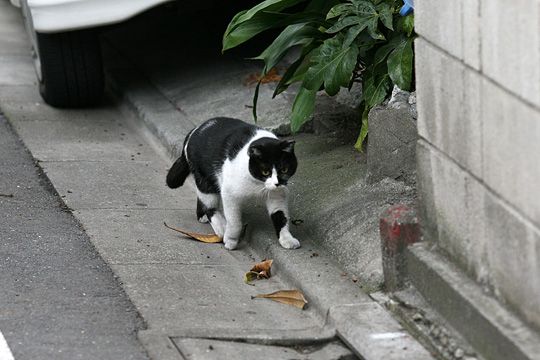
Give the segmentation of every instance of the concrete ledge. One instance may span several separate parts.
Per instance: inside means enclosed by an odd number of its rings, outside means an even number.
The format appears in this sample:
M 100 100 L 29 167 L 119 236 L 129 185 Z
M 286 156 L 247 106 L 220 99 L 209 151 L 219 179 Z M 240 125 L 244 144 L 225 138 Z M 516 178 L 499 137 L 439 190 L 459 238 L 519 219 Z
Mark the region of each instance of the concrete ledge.
M 408 270 L 411 283 L 418 289 L 430 304 L 437 311 L 457 330 L 464 336 L 475 349 L 486 358 L 492 360 L 537 360 L 540 353 L 540 337 L 493 298 L 483 292 L 481 288 L 442 256 L 428 250 L 427 244 L 416 244 L 408 248 L 407 259 Z
M 350 346 L 361 359 L 368 360 L 407 360 L 411 359 L 418 360 L 431 360 L 435 358 L 415 339 L 380 305 L 374 302 L 369 304 L 336 307 L 331 309 L 329 315 L 330 320 L 336 326 L 338 334 L 342 340 Z
M 184 357 L 180 353 L 171 339 L 166 335 L 162 333 L 158 333 L 148 330 L 142 330 L 137 333 L 138 340 L 139 340 L 147 352 L 150 359 L 169 360 L 184 360 Z
M 433 359 L 429 352 L 400 325 L 387 310 L 375 302 L 357 285 L 354 277 L 342 272 L 337 264 L 311 241 L 302 241 L 302 248 L 293 251 L 283 249 L 270 242 L 267 235 L 272 229 L 261 220 L 251 221 L 257 225 L 256 229 L 248 227 L 249 244 L 258 255 L 274 259 L 275 270 L 280 272 L 280 276 L 285 276 L 288 282 L 302 291 L 308 300 L 308 306 L 314 307 L 320 315 L 326 315 L 325 328 L 335 329 L 339 338 L 347 344 L 356 355 L 365 360 L 390 360 L 407 359 L 424 360 Z M 303 235 L 300 231 L 294 232 Z
M 331 307 L 346 305 L 368 303 L 372 302 L 368 295 L 357 285 L 353 282 L 354 278 L 343 272 L 341 268 L 312 241 L 302 241 L 302 247 L 293 251 L 281 248 L 275 240 L 267 238 L 272 230 L 268 221 L 264 221 L 261 215 L 261 219 L 251 220 L 249 224 L 256 224 L 257 228 L 248 226 L 248 231 L 246 235 L 250 240 L 249 244 L 260 257 L 273 258 L 275 271 L 279 271 L 281 276 L 285 276 L 286 280 L 293 286 L 302 290 L 308 301 L 308 306 L 314 308 L 322 317 L 324 323 Z M 303 232 L 295 231 L 299 238 L 303 239 Z
M 311 345 L 296 345 L 288 347 L 283 346 L 252 344 L 241 342 L 206 339 L 182 338 L 173 338 L 174 342 L 186 360 L 221 359 L 249 360 L 262 358 L 269 359 L 321 360 L 335 359 L 336 360 L 357 360 L 356 356 L 343 344 L 338 339 L 325 344 Z
M 294 330 L 270 330 L 260 331 L 248 329 L 224 329 L 220 328 L 210 329 L 187 329 L 171 330 L 166 334 L 160 331 L 154 330 L 143 330 L 138 332 L 138 337 L 150 354 L 163 354 L 171 357 L 174 353 L 171 347 L 175 347 L 170 339 L 184 338 L 209 339 L 227 341 L 234 341 L 254 344 L 284 346 L 303 345 L 325 343 L 335 340 L 337 335 L 335 329 L 327 326 L 325 327 L 315 327 L 306 329 Z M 161 359 L 158 355 L 154 357 Z

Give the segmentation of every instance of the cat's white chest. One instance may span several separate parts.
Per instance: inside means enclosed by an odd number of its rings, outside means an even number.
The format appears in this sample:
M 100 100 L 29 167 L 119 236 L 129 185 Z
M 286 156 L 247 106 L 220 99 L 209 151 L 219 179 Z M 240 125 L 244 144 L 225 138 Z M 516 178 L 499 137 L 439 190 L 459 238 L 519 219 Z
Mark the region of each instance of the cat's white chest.
M 260 196 L 262 196 L 265 188 L 264 183 L 254 178 L 249 171 L 249 160 L 248 156 L 239 155 L 232 161 L 227 159 L 223 165 L 221 174 L 218 177 L 221 187 L 221 191 L 233 196 L 236 198 L 250 198 Z

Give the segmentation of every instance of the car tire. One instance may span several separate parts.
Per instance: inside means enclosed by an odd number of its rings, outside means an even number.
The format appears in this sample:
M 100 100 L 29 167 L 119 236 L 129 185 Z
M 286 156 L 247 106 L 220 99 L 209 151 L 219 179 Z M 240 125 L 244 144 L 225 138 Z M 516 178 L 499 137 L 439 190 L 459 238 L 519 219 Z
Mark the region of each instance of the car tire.
M 36 33 L 35 42 L 38 48 L 35 52 L 37 56 L 36 63 L 40 86 L 40 92 L 45 102 L 54 107 L 69 108 L 75 108 L 86 107 L 98 104 L 102 100 L 104 89 L 104 78 L 100 45 L 96 30 L 91 29 L 48 34 L 42 33 Z

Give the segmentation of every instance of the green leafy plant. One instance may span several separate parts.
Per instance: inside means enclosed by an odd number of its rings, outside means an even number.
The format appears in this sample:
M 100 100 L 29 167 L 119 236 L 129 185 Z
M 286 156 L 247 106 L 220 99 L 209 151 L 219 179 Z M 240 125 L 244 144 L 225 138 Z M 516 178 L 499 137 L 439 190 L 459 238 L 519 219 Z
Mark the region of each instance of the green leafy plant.
M 361 122 L 362 126 L 355 147 L 360 150 L 368 132 L 367 116 L 370 109 L 384 101 L 389 95 L 394 84 L 404 90 L 410 90 L 414 87 L 413 72 L 414 15 L 399 17 L 400 0 L 265 0 L 253 7 L 236 14 L 227 27 L 223 39 L 223 51 L 236 47 L 264 31 L 277 28 L 283 29 L 270 45 L 255 59 L 264 61 L 261 79 L 273 68 L 294 48 L 300 48 L 297 59 L 289 65 L 275 89 L 273 96 L 278 95 L 294 83 L 301 83 L 293 104 L 290 120 L 292 132 L 296 132 L 310 117 L 314 110 L 317 91 L 323 90 L 330 96 L 336 95 L 342 87 L 349 88 L 357 81 L 362 82 Z M 253 113 L 256 120 L 258 95 L 261 81 L 255 88 Z

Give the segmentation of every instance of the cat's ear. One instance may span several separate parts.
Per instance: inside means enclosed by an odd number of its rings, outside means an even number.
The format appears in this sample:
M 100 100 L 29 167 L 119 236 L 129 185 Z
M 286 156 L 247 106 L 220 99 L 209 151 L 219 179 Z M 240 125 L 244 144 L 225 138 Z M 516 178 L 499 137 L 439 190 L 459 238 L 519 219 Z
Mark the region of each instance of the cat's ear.
M 292 153 L 294 152 L 294 148 L 295 142 L 294 140 L 282 140 L 280 144 L 281 149 L 285 152 Z
M 256 146 L 253 146 L 253 145 L 249 147 L 248 151 L 248 155 L 251 157 L 260 157 L 262 154 L 261 149 Z

